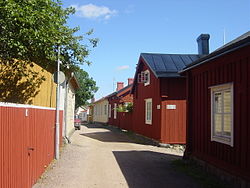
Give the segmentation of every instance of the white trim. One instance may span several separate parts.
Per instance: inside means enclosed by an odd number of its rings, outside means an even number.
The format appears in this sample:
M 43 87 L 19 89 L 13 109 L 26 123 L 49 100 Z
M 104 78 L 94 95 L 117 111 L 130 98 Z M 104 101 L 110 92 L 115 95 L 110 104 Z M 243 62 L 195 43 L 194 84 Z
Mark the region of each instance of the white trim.
M 153 113 L 152 112 L 153 110 L 152 105 L 153 107 L 152 102 L 152 98 L 147 98 L 149 99 L 145 99 L 145 124 L 147 124 L 151 125 L 152 123 L 152 117 Z M 148 110 L 147 107 L 147 103 L 151 102 L 149 103 L 151 103 L 151 115 L 150 113 L 151 118 L 149 121 L 147 118 L 147 114 Z
M 209 86 L 211 97 L 211 141 L 214 141 L 229 145 L 232 147 L 234 146 L 234 96 L 233 83 L 225 83 L 227 84 L 222 84 L 210 87 Z M 214 135 L 214 93 L 222 91 L 230 89 L 231 97 L 231 135 L 227 137 L 228 136 L 222 136 Z M 224 108 L 224 105 L 223 106 Z M 224 112 L 223 113 L 224 115 Z
M 117 105 L 118 104 L 114 103 L 114 119 L 118 118 L 117 117 Z
M 10 103 L 0 102 L 0 107 L 8 107 L 23 108 L 28 108 L 41 109 L 50 110 L 54 110 L 57 108 L 46 107 L 40 106 L 30 105 L 24 104 Z
M 224 84 L 214 85 L 207 88 L 214 90 L 218 90 L 216 91 L 220 90 L 231 87 L 233 84 L 233 82 L 228 83 Z
M 109 106 L 108 113 L 108 117 L 111 118 L 111 104 L 109 104 L 108 108 Z
M 145 75 L 149 75 L 147 77 L 146 83 L 145 81 L 144 86 L 150 85 L 150 71 L 149 70 L 145 70 L 144 73 L 144 78 L 145 80 Z

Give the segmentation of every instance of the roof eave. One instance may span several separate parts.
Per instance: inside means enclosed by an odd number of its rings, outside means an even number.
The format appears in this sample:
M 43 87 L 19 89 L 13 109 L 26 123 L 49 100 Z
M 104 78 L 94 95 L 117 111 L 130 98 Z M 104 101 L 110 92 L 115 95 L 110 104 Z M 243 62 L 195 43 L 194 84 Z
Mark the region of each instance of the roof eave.
M 250 45 L 250 37 L 248 37 L 242 40 L 225 47 L 219 50 L 215 51 L 208 55 L 199 59 L 188 66 L 182 70 L 177 73 L 182 74 L 187 71 L 203 64 L 217 58 L 221 56 L 229 53 L 244 47 Z

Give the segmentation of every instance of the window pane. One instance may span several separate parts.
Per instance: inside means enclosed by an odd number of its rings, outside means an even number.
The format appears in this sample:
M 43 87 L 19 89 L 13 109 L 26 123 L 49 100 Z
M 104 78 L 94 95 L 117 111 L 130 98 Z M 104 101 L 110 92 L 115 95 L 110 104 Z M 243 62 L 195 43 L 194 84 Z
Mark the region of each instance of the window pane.
M 224 114 L 224 130 L 223 134 L 229 136 L 231 136 L 231 125 L 232 124 L 231 120 L 232 122 L 231 118 L 231 114 Z
M 218 92 L 214 94 L 214 104 L 215 102 L 214 108 L 215 106 L 214 110 L 216 114 L 217 111 L 217 113 L 221 113 L 222 111 L 222 93 L 220 92 Z
M 224 112 L 226 113 L 230 113 L 231 111 L 231 91 L 225 91 L 224 94 Z
M 152 102 L 147 101 L 146 104 L 146 120 L 150 121 L 151 120 L 152 110 Z
M 214 125 L 215 127 L 214 128 L 215 134 L 219 135 L 222 134 L 222 115 L 220 114 L 215 114 L 214 117 Z
M 149 102 L 149 120 L 151 120 L 152 110 L 152 102 Z

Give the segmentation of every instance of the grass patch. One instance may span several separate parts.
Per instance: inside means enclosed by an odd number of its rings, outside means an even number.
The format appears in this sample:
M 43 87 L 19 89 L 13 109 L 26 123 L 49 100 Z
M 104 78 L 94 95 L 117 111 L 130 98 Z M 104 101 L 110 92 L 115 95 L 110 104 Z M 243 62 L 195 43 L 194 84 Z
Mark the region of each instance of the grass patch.
M 172 163 L 174 169 L 187 175 L 191 177 L 203 187 L 206 188 L 229 188 L 230 186 L 224 182 L 220 181 L 218 178 L 208 173 L 201 168 L 203 167 L 201 167 L 196 164 L 190 162 L 186 162 L 180 159 L 178 160 L 174 160 Z

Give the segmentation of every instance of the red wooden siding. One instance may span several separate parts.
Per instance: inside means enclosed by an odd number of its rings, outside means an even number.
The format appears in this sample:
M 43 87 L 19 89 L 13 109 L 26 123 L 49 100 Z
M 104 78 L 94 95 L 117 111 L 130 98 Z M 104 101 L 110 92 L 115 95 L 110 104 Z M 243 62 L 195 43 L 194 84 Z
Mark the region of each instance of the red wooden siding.
M 233 174 L 242 176 L 250 180 L 250 114 L 249 116 L 250 108 L 250 47 L 248 46 L 215 59 L 207 63 L 193 69 L 188 72 L 188 81 L 189 85 L 188 92 L 189 97 L 188 110 L 189 119 L 188 120 L 188 142 L 187 153 L 206 161 Z M 211 140 L 211 103 L 209 86 L 230 83 L 231 81 L 234 85 L 234 147 L 220 143 Z
M 122 129 L 123 129 L 127 130 L 132 131 L 132 127 L 133 121 L 132 113 L 126 112 L 118 112 L 118 124 L 116 126 Z
M 160 78 L 160 94 L 162 98 L 162 100 L 185 100 L 186 98 L 186 79 L 184 78 Z
M 130 123 L 130 115 L 125 115 L 123 113 L 117 112 L 117 115 L 115 120 L 114 117 L 114 104 L 116 103 L 118 108 L 118 106 L 123 104 L 126 102 L 133 102 L 133 95 L 130 94 L 130 91 L 131 87 L 129 87 L 123 91 L 108 98 L 109 103 L 111 106 L 111 117 L 108 118 L 108 124 L 111 125 L 119 127 L 122 125 L 119 124 L 123 124 L 122 126 L 126 126 L 124 121 L 126 120 L 123 118 L 126 118 L 127 123 L 130 124 L 131 124 L 131 128 L 132 127 L 132 123 Z M 123 116 L 127 116 L 125 117 Z
M 161 141 L 162 143 L 175 144 L 185 144 L 186 142 L 186 100 L 166 100 L 168 101 L 163 101 L 161 106 L 162 108 L 161 112 L 162 112 L 161 116 L 162 118 Z M 176 109 L 167 109 L 167 105 L 176 105 Z
M 150 69 L 150 85 L 146 86 L 142 83 L 137 83 L 135 87 L 134 95 L 133 122 L 133 131 L 148 137 L 159 141 L 163 143 L 176 144 L 182 144 L 186 143 L 186 104 L 185 95 L 186 93 L 185 78 L 156 78 Z M 145 124 L 145 99 L 149 99 L 147 98 L 152 98 L 152 125 Z M 142 60 L 139 65 L 138 72 L 149 70 L 148 66 Z M 177 109 L 171 111 L 166 109 L 166 104 L 173 104 L 177 105 Z M 162 108 L 157 109 L 158 104 Z
M 54 157 L 54 150 L 55 120 L 55 110 L 30 108 L 28 107 L 6 107 L 0 106 L 0 182 L 0 188 L 30 188 L 42 174 Z M 28 114 L 26 117 L 26 109 Z M 61 121 L 62 119 L 62 111 L 61 113 Z
M 160 86 L 159 78 L 158 80 L 154 75 L 154 74 L 148 67 L 145 63 L 140 63 L 138 68 L 138 72 L 149 70 L 150 72 L 150 84 L 146 86 L 145 87 L 143 83 L 137 83 L 136 84 L 137 80 L 135 80 L 136 85 L 135 87 L 133 103 L 133 131 L 140 134 L 156 140 L 160 140 L 161 138 L 161 113 L 160 109 L 157 109 L 157 105 L 161 105 Z M 147 98 L 152 98 L 152 123 L 151 125 L 147 124 L 145 124 L 145 99 L 149 99 Z

